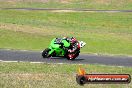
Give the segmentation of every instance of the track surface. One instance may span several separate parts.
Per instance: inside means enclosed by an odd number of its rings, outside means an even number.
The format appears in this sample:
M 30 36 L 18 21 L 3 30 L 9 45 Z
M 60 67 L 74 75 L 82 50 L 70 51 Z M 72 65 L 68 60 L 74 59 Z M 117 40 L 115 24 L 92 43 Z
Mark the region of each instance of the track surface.
M 132 57 L 119 57 L 105 56 L 89 55 L 81 55 L 73 61 L 70 61 L 64 58 L 55 58 L 51 57 L 53 58 L 49 58 L 43 59 L 41 56 L 41 52 L 33 51 L 26 51 L 10 50 L 6 50 L 0 49 L 0 60 L 5 61 L 22 61 L 35 62 L 39 62 L 54 63 L 67 63 L 74 64 L 72 63 L 76 64 L 74 63 L 79 64 L 100 64 L 107 65 L 122 66 L 127 66 L 132 67 Z
M 0 9 L 5 10 L 37 10 L 50 11 L 65 11 L 63 12 L 67 11 L 66 12 L 70 11 L 83 12 L 132 12 L 132 10 L 103 10 L 89 9 L 76 9 L 78 8 L 73 9 L 69 9 L 65 8 L 66 9 L 52 8 L 0 8 Z

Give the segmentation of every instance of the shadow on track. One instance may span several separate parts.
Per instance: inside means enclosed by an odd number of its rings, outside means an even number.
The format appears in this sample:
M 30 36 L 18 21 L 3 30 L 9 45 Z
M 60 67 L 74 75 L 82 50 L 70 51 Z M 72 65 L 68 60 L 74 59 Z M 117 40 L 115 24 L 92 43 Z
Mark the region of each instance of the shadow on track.
M 81 61 L 86 59 L 75 58 L 74 60 L 67 60 L 67 58 L 64 58 L 64 57 L 50 57 L 50 58 L 45 58 L 45 59 L 53 59 L 53 60 Z M 44 59 L 44 58 L 43 59 Z

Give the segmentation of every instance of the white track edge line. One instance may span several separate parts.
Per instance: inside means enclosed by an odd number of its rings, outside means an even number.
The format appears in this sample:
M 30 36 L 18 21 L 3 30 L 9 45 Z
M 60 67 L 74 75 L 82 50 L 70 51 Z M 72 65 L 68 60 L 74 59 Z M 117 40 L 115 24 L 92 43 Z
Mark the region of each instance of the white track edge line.
M 19 62 L 27 62 L 35 64 L 42 64 L 46 63 L 47 64 L 51 64 L 51 63 L 43 62 L 35 62 L 23 61 L 6 61 L 0 60 L 0 62 L 11 63 L 12 62 L 16 62 L 14 63 Z M 116 66 L 108 65 L 108 66 L 113 67 L 120 67 L 121 68 L 126 66 Z M 54 64 L 68 64 L 66 63 L 53 63 Z M 107 65 L 100 64 L 100 66 L 107 66 Z M 82 64 L 77 64 L 80 65 L 84 65 Z M 74 65 L 73 63 L 72 65 Z M 76 63 L 75 65 L 77 65 Z M 93 63 L 93 65 L 94 65 L 94 64 Z

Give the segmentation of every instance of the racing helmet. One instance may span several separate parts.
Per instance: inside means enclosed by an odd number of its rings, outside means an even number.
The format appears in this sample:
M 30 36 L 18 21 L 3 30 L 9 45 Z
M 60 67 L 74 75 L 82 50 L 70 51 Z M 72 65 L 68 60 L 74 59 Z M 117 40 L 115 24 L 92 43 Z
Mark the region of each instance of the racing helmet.
M 73 44 L 77 42 L 77 39 L 75 37 L 71 37 L 71 41 L 70 39 L 71 44 Z

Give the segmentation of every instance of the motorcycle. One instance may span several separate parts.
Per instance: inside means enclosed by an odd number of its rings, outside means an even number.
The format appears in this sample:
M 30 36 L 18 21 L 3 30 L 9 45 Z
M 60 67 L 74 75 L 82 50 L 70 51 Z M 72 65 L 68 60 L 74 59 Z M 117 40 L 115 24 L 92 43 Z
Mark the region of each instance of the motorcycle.
M 78 41 L 77 44 L 77 48 L 74 52 L 70 52 L 68 49 L 70 46 L 71 45 L 70 42 L 65 39 L 59 38 L 54 38 L 51 42 L 49 47 L 47 48 L 43 51 L 42 52 L 42 56 L 43 58 L 56 57 L 64 57 L 68 59 L 69 60 L 73 60 L 77 57 L 78 57 L 80 52 L 80 48 L 84 47 L 86 44 L 86 43 L 82 41 Z

